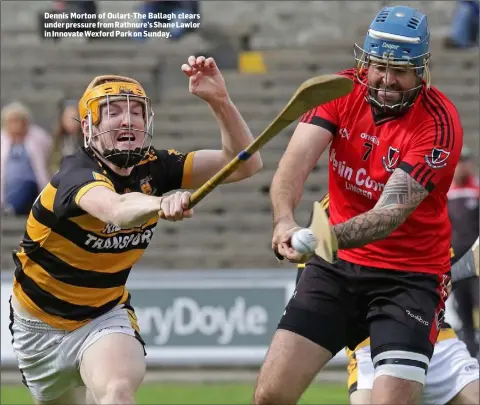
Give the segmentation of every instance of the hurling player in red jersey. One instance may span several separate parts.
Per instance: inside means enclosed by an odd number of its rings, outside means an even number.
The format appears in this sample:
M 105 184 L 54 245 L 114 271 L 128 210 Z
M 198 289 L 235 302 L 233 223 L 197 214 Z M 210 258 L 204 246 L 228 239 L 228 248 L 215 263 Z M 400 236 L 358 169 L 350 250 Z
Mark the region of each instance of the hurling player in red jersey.
M 295 221 L 294 210 L 301 198 L 304 182 L 329 144 L 329 169 L 330 221 L 339 243 L 338 261 L 332 265 L 316 255 L 310 258 L 281 319 L 260 373 L 254 397 L 255 404 L 291 404 L 297 402 L 316 374 L 338 352 L 346 346 L 352 349 L 370 335 L 375 377 L 372 392 L 372 404 L 416 404 L 420 399 L 430 359 L 443 317 L 449 279 L 451 230 L 446 205 L 446 197 L 460 153 L 463 135 L 458 113 L 449 99 L 430 84 L 429 63 L 429 31 L 426 16 L 409 6 L 384 7 L 370 25 L 363 47 L 356 52 L 357 68 L 340 73 L 354 80 L 354 90 L 348 95 L 314 109 L 305 115 L 296 130 L 274 176 L 270 190 L 274 225 L 272 247 L 276 253 L 295 263 L 306 259 L 291 247 L 291 236 L 299 227 Z

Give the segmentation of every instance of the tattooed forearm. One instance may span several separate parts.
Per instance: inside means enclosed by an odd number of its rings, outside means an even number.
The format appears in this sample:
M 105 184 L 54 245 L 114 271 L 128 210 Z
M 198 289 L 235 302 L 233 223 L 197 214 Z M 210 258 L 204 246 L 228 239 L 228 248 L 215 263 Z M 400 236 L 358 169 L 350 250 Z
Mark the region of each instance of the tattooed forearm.
M 415 209 L 428 195 L 428 191 L 411 177 L 409 174 L 400 169 L 396 169 L 389 179 L 379 200 L 373 209 L 363 214 L 357 216 L 343 223 L 338 224 L 334 226 L 334 231 L 338 239 L 339 249 L 345 249 L 363 246 L 374 241 L 384 239 L 400 226 Z

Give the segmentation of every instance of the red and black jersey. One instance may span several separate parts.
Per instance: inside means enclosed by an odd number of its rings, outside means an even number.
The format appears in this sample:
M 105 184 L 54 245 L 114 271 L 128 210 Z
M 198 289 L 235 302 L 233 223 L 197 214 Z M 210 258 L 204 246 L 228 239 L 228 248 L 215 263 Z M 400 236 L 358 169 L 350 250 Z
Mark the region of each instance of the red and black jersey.
M 378 200 L 390 176 L 397 167 L 402 169 L 429 191 L 429 195 L 398 229 L 385 239 L 357 248 L 339 251 L 339 258 L 361 265 L 391 269 L 442 274 L 450 270 L 450 250 L 451 228 L 447 208 L 447 195 L 460 154 L 463 138 L 463 132 L 457 110 L 449 99 L 436 88 L 423 88 L 412 106 L 403 115 L 395 117 L 375 115 L 371 106 L 365 99 L 367 88 L 358 81 L 366 78 L 355 79 L 353 69 L 339 73 L 355 80 L 354 90 L 347 95 L 314 109 L 303 116 L 302 123 L 318 125 L 330 131 L 334 136 L 329 153 L 329 209 L 332 224 L 342 223 L 373 208 Z

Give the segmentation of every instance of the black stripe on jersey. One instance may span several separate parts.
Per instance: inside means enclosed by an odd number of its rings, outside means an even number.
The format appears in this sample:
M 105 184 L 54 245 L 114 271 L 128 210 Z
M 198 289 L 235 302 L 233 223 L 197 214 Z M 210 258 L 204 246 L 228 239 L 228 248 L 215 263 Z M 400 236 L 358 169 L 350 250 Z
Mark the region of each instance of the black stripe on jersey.
M 417 367 L 423 369 L 427 372 L 428 368 L 427 364 L 421 361 L 402 358 L 388 358 L 390 359 L 385 359 L 377 361 L 374 365 L 375 369 L 377 367 L 385 364 L 404 365 Z
M 403 170 L 407 173 L 416 181 L 422 185 L 428 192 L 432 192 L 435 187 L 434 183 L 430 182 L 433 175 L 431 176 L 422 183 L 420 176 L 424 173 L 425 166 L 421 165 L 418 163 L 414 166 L 411 165 L 405 162 L 400 162 L 399 168 Z
M 425 180 L 425 184 L 430 184 L 434 185 L 433 184 L 432 180 L 435 174 L 434 172 L 433 174 L 433 172 L 429 170 L 429 174 Z
M 327 130 L 333 134 L 331 135 L 335 135 L 337 132 L 338 127 L 330 121 L 325 119 L 318 116 L 314 116 L 308 123 L 321 127 Z
M 26 295 L 33 301 L 36 306 L 42 309 L 46 313 L 66 319 L 74 321 L 83 321 L 87 319 L 95 318 L 104 314 L 114 308 L 120 301 L 123 296 L 123 292 L 118 298 L 98 307 L 82 306 L 74 304 L 61 300 L 40 288 L 34 281 L 23 272 L 15 273 L 16 277 Z
M 419 182 L 421 182 L 420 181 L 416 179 L 419 179 L 422 173 L 426 168 L 425 166 L 419 163 L 416 163 L 411 173 L 410 173 L 413 178 Z
M 432 106 L 428 103 L 426 99 L 427 95 L 427 91 L 425 89 L 424 92 L 424 96 L 422 100 L 422 103 L 426 111 L 433 119 L 433 120 L 435 127 L 435 133 L 434 142 L 435 144 L 439 144 L 438 136 L 439 136 L 440 131 L 439 126 L 438 115 L 437 113 L 436 115 L 434 110 L 432 110 Z
M 40 198 L 35 205 L 34 203 L 31 211 L 34 218 L 39 222 L 50 229 L 54 229 L 56 224 L 58 220 L 54 213 L 45 208 L 40 202 Z
M 312 122 L 311 121 L 316 115 L 318 111 L 319 107 L 316 107 L 310 111 L 310 114 L 308 118 L 308 122 Z
M 309 123 L 312 116 L 314 116 L 318 109 L 318 107 L 316 107 L 311 110 L 307 112 L 302 116 L 300 121 L 304 123 Z
M 452 116 L 436 89 L 430 89 L 427 96 L 431 97 L 442 111 L 446 118 L 447 122 L 447 130 L 448 128 L 446 144 L 441 146 L 449 148 L 453 148 L 455 139 L 454 125 Z
M 426 111 L 431 115 L 435 123 L 436 131 L 435 140 L 435 144 L 441 147 L 445 147 L 449 148 L 453 130 L 451 125 L 448 111 L 440 104 L 438 95 L 429 91 L 425 91 L 425 95 L 422 100 Z M 440 140 L 437 138 L 440 132 Z
M 433 176 L 433 174 L 431 169 L 427 169 L 421 178 L 419 182 L 422 185 L 426 183 L 427 176 L 430 180 Z
M 78 269 L 66 263 L 34 242 L 30 242 L 37 245 L 37 248 L 26 254 L 30 259 L 41 267 L 54 278 L 62 282 L 73 286 L 93 288 L 110 288 L 124 286 L 130 273 L 131 267 L 125 269 L 114 273 L 107 273 L 90 270 L 84 270 Z

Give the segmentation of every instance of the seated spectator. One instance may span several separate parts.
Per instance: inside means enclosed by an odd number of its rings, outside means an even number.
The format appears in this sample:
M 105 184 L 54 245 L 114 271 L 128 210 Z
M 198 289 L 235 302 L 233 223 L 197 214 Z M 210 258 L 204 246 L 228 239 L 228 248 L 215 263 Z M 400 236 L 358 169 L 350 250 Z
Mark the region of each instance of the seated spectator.
M 190 1 L 177 1 L 155 0 L 144 0 L 140 6 L 139 12 L 148 15 L 150 13 L 160 14 L 158 13 L 167 14 L 173 13 L 178 17 L 179 13 L 194 14 L 199 14 L 199 7 L 198 0 Z M 167 29 L 171 34 L 171 39 L 178 39 L 190 32 L 195 31 L 195 29 L 183 28 L 173 28 Z M 191 20 L 182 20 L 173 18 L 170 20 L 161 20 L 149 19 L 148 17 L 141 22 L 147 23 L 148 22 L 152 23 L 156 21 L 164 23 L 188 22 Z M 142 37 L 138 37 L 135 39 L 140 40 L 145 39 Z M 192 22 L 200 22 L 200 20 L 192 20 Z M 142 32 L 146 29 L 141 29 L 137 30 Z
M 37 196 L 50 180 L 50 173 L 48 169 L 48 160 L 51 150 L 51 137 L 41 128 L 31 122 L 31 115 L 28 109 L 21 103 L 15 102 L 4 107 L 1 113 L 1 173 L 1 193 L 1 208 L 3 213 L 18 215 L 27 215 Z
M 50 162 L 50 166 L 52 173 L 58 170 L 61 160 L 66 156 L 74 153 L 79 147 L 83 146 L 83 135 L 80 124 L 78 115 L 77 100 L 65 100 L 60 103 L 59 114 L 59 118 L 53 133 L 53 147 Z
M 446 38 L 445 45 L 448 48 L 467 48 L 479 45 L 478 44 L 479 28 L 479 0 L 462 0 L 457 1 L 457 5 L 453 15 L 452 23 L 449 37 Z

